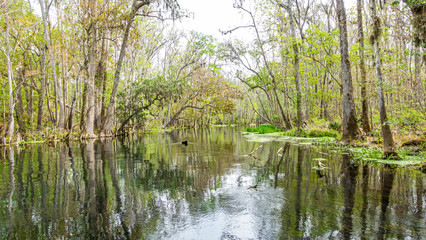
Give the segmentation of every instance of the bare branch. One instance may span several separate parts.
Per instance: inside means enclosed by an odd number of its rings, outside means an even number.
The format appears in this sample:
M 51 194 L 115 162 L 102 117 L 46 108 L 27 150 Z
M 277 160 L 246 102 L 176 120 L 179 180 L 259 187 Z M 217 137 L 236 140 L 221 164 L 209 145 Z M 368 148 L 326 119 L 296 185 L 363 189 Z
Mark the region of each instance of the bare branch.
M 252 25 L 246 25 L 244 26 L 239 26 L 229 30 L 223 31 L 219 29 L 219 31 L 220 31 L 222 35 L 226 35 L 235 31 L 239 29 L 246 28 L 252 28 L 256 26 Z

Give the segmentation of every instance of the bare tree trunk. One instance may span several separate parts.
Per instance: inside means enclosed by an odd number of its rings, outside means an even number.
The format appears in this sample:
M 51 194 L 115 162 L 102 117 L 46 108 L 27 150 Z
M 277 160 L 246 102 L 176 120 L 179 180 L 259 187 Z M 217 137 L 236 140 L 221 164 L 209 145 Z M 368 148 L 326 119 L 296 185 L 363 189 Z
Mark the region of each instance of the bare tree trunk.
M 305 112 L 304 119 L 306 123 L 310 118 L 310 106 L 311 102 L 308 97 L 304 98 L 306 99 L 303 105 L 305 105 Z M 306 92 L 306 96 L 309 96 L 310 93 L 310 89 L 308 81 L 308 75 L 307 64 L 304 64 L 304 81 Z M 317 73 L 317 71 L 315 68 L 315 72 Z M 303 52 L 303 49 L 302 50 Z
M 340 42 L 341 64 L 341 70 L 343 90 L 343 118 L 342 125 L 343 131 L 342 138 L 342 142 L 347 143 L 358 138 L 359 132 L 356 118 L 355 113 L 355 109 L 353 95 L 353 91 L 351 69 L 349 58 L 348 47 L 347 33 L 346 16 L 343 0 L 336 0 L 337 6 L 337 10 L 338 21 L 340 32 Z
M 9 12 L 10 1 L 8 1 L 7 4 L 6 8 L 4 9 L 6 21 L 6 31 L 5 35 L 6 41 L 6 60 L 8 77 L 9 101 L 9 122 L 8 127 L 6 132 L 6 136 L 10 138 L 10 140 L 14 133 L 15 124 L 14 121 L 14 106 L 15 108 L 13 93 L 13 84 L 12 82 L 13 78 L 13 74 L 11 58 L 10 34 L 9 16 Z
M 392 134 L 387 117 L 383 88 L 383 84 L 384 80 L 381 70 L 381 64 L 379 44 L 379 38 L 381 33 L 380 26 L 380 20 L 376 12 L 376 4 L 375 0 L 371 0 L 371 12 L 373 20 L 373 31 L 371 39 L 373 43 L 374 50 L 376 71 L 377 79 L 378 97 L 379 107 L 381 126 L 381 130 L 383 139 L 384 147 L 384 158 L 392 157 L 393 158 L 399 158 L 396 152 Z
M 26 98 L 27 104 L 27 109 L 28 119 L 27 124 L 31 126 L 32 128 L 33 110 L 33 90 L 32 88 L 27 86 L 25 89 Z
M 1 127 L 0 128 L 0 144 L 2 143 L 3 137 L 2 139 L 3 131 L 4 129 L 5 131 L 6 121 L 5 123 L 6 119 L 6 104 L 5 100 L 6 98 L 5 94 L 4 87 L 3 83 L 1 83 L 2 89 L 2 97 L 3 113 L 2 115 L 3 119 L 3 123 Z M 0 79 L 2 79 L 1 76 Z
M 88 70 L 89 74 L 87 86 L 87 116 L 85 130 L 86 134 L 85 134 L 84 138 L 95 138 L 94 131 L 95 109 L 95 98 L 94 94 L 95 86 L 96 64 L 96 24 L 95 20 L 96 12 L 96 1 L 92 1 L 91 12 L 91 18 L 92 16 L 90 33 L 91 37 L 91 43 L 89 49 L 89 68 Z
M 54 84 L 55 93 L 57 98 L 57 101 L 59 105 L 59 112 L 57 120 L 57 127 L 61 129 L 65 128 L 64 127 L 65 119 L 65 110 L 64 103 L 61 90 L 61 82 L 57 79 L 56 64 L 55 52 L 52 48 L 52 44 L 49 35 L 48 27 L 49 17 L 48 8 L 48 4 L 47 0 L 44 0 L 43 4 L 43 0 L 39 0 L 41 11 L 43 23 L 44 33 L 45 42 L 51 55 L 52 73 L 53 80 Z
M 300 65 L 300 59 L 298 46 L 296 40 L 296 34 L 294 22 L 293 17 L 292 7 L 291 0 L 287 0 L 288 5 L 287 8 L 289 15 L 290 27 L 291 31 L 293 48 L 294 52 L 294 72 L 295 76 L 296 92 L 296 98 L 297 120 L 297 128 L 299 132 L 300 130 L 305 121 L 302 107 L 303 102 L 302 97 L 302 89 L 300 79 L 300 75 L 299 71 Z
M 69 113 L 68 120 L 68 128 L 69 132 L 68 134 L 68 138 L 72 138 L 71 137 L 73 129 L 73 119 L 75 111 L 76 105 L 77 94 L 78 88 L 78 79 L 74 87 L 74 91 L 73 96 Z
M 82 102 L 81 110 L 80 121 L 80 128 L 82 132 L 84 131 L 85 127 L 85 118 L 87 113 L 86 109 L 87 103 L 87 80 L 86 80 L 83 85 Z
M 22 87 L 23 81 L 22 76 L 23 75 L 19 76 L 19 82 L 15 90 L 16 94 L 16 98 L 17 102 L 16 101 L 17 106 L 16 113 L 16 118 L 18 123 L 19 129 L 17 130 L 21 133 L 24 131 L 25 127 L 25 125 L 23 121 L 23 115 L 24 111 L 23 106 L 22 91 Z
M 107 61 L 108 55 L 107 57 L 108 51 L 107 53 L 108 44 L 105 31 L 102 35 L 101 55 L 96 71 L 96 91 L 97 89 L 96 99 L 97 99 L 95 115 L 95 128 L 99 130 L 102 127 L 104 119 L 105 109 L 104 111 L 105 103 L 104 105 L 105 99 L 105 95 L 107 75 L 106 69 Z
M 421 48 L 422 47 L 419 46 L 415 47 L 414 61 L 415 63 L 415 73 L 414 77 L 415 81 L 414 85 L 415 87 L 414 92 L 415 90 L 416 99 L 421 108 L 425 109 L 424 108 L 423 104 L 425 103 L 424 88 L 423 90 L 422 84 L 421 73 L 422 61 L 420 55 L 421 57 Z
M 361 83 L 361 94 L 362 112 L 361 116 L 362 124 L 363 131 L 367 134 L 371 132 L 371 130 L 368 119 L 368 103 L 366 86 L 367 84 L 366 79 L 366 75 L 364 55 L 364 43 L 363 24 L 362 11 L 363 7 L 362 4 L 362 0 L 357 0 L 357 7 L 358 35 L 358 39 L 360 46 L 360 61 Z
M 41 58 L 42 72 L 42 79 L 39 94 L 38 104 L 38 108 L 37 125 L 38 129 L 41 129 L 42 125 L 43 113 L 43 108 L 45 95 L 46 89 L 45 91 L 47 81 L 46 66 L 46 46 L 47 45 L 43 44 L 42 54 Z
M 25 93 L 26 101 L 26 111 L 28 115 L 27 121 L 28 127 L 29 125 L 32 129 L 32 125 L 33 103 L 33 90 L 29 85 L 25 85 L 24 89 Z M 28 66 L 24 60 L 24 66 L 23 77 L 24 81 L 26 78 L 25 74 Z M 31 63 L 31 59 L 29 59 L 29 66 L 31 72 L 32 67 Z M 26 53 L 24 53 L 24 59 L 28 58 L 27 57 Z M 33 78 L 31 75 L 30 78 L 31 82 L 33 82 Z

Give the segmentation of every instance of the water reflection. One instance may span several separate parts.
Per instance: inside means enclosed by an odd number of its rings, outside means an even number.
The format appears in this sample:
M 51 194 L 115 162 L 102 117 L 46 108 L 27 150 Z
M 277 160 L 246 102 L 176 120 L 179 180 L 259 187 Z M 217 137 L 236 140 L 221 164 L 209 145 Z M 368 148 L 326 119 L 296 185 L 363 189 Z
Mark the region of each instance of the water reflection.
M 349 156 L 301 144 L 276 142 L 259 144 L 245 141 L 244 137 L 234 128 L 215 128 L 199 130 L 178 131 L 168 134 L 155 134 L 118 140 L 89 141 L 82 143 L 60 144 L 56 146 L 32 145 L 23 150 L 12 148 L 0 149 L 0 239 L 7 239 L 104 239 L 235 239 L 358 238 L 409 238 L 420 239 L 425 236 L 423 175 L 419 172 L 406 170 L 354 165 Z M 316 158 L 324 158 L 327 168 L 321 171 L 321 177 L 313 167 L 317 164 Z M 251 158 L 246 155 L 261 145 Z M 188 140 L 188 146 L 182 145 L 181 140 Z
M 383 177 L 381 195 L 381 209 L 379 219 L 379 228 L 377 236 L 377 239 L 383 239 L 385 238 L 385 234 L 389 226 L 387 227 L 384 225 L 387 224 L 387 217 L 386 213 L 389 205 L 390 199 L 390 195 L 393 185 L 395 174 L 395 170 L 386 168 L 384 169 L 383 170 Z
M 14 154 L 14 150 L 13 148 L 9 148 L 8 150 L 9 168 L 10 191 L 8 198 L 8 204 L 7 206 L 9 218 L 8 234 L 7 235 L 8 239 L 13 239 L 13 234 L 15 227 L 15 215 L 13 209 L 14 209 L 13 205 L 15 201 L 14 202 L 13 196 L 15 192 L 15 177 L 13 173 L 14 172 L 15 164 Z
M 343 179 L 342 179 L 344 191 L 344 208 L 342 216 L 343 238 L 346 239 L 350 239 L 352 234 L 353 228 L 352 216 L 355 199 L 356 179 L 358 172 L 358 166 L 351 161 L 351 157 L 349 153 L 342 153 L 342 169 Z
M 368 199 L 368 186 L 369 172 L 369 168 L 367 164 L 364 164 L 362 170 L 362 194 L 361 192 L 362 198 L 362 204 L 360 216 L 361 220 L 361 238 L 363 239 L 367 239 L 366 233 L 367 225 L 367 219 Z

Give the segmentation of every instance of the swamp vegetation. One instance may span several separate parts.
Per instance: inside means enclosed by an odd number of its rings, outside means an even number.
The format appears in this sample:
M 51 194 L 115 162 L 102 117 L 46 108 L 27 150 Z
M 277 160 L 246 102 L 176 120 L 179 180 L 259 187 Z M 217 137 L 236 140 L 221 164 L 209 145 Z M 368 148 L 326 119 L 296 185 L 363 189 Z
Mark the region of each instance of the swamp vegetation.
M 389 1 L 357 0 L 356 6 L 347 9 L 343 0 L 325 2 L 313 0 L 277 0 L 233 1 L 234 10 L 248 23 L 221 30 L 222 39 L 176 26 L 188 17 L 188 10 L 180 8 L 178 0 L 101 1 L 97 0 L 49 1 L 1 0 L 1 72 L 0 144 L 77 139 L 88 139 L 126 134 L 140 131 L 209 126 L 216 124 L 270 124 L 298 136 L 314 131 L 326 131 L 323 126 L 333 125 L 342 143 L 351 145 L 377 143 L 382 144 L 385 158 L 399 159 L 396 148 L 405 145 L 417 145 L 416 151 L 424 151 L 426 126 L 425 40 L 426 4 L 420 0 Z M 251 40 L 239 41 L 237 33 L 244 30 L 251 36 Z
M 229 1 L 244 24 L 230 22 L 229 28 L 219 29 L 218 37 L 186 29 L 184 23 L 193 14 L 179 5 L 183 0 L 53 0 L 0 0 L 0 239 L 292 239 L 296 238 L 343 239 L 419 239 L 426 235 L 424 177 L 426 166 L 426 2 L 422 0 L 385 1 L 381 0 L 357 0 L 354 7 L 347 6 L 356 1 L 287 0 L 239 0 Z M 250 38 L 240 38 L 241 31 Z

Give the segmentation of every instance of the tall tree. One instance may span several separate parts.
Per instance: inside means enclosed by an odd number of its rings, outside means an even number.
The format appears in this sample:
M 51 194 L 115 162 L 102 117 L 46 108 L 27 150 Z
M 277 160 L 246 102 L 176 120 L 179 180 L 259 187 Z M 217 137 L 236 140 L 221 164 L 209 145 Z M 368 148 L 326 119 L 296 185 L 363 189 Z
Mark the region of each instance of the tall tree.
M 115 70 L 114 81 L 110 98 L 110 101 L 106 113 L 102 131 L 106 135 L 112 135 L 113 117 L 114 111 L 116 104 L 116 98 L 118 90 L 118 87 L 120 80 L 121 69 L 126 51 L 127 44 L 132 24 L 138 12 L 142 7 L 147 6 L 154 2 L 156 0 L 133 0 L 129 16 L 128 15 L 122 42 L 120 49 L 120 52 L 116 68 Z M 172 8 L 172 14 L 174 14 L 174 9 L 178 8 L 178 4 L 177 4 L 176 0 L 162 0 L 165 2 L 166 6 Z
M 96 33 L 97 29 L 96 16 L 96 7 L 97 1 L 93 0 L 90 3 L 90 15 L 91 17 L 90 22 L 90 26 L 89 30 L 90 36 L 89 57 L 88 75 L 87 84 L 87 116 L 85 129 L 86 133 L 85 138 L 95 138 L 94 131 L 95 109 L 95 86 L 96 64 L 96 52 L 97 44 Z
M 57 76 L 56 65 L 56 59 L 55 54 L 49 32 L 48 26 L 50 25 L 49 16 L 49 10 L 50 6 L 47 0 L 39 0 L 41 10 L 43 25 L 44 40 L 47 48 L 50 52 L 51 63 L 52 67 L 52 76 L 55 90 L 55 94 L 57 98 L 56 100 L 59 106 L 59 109 L 57 109 L 57 128 L 63 129 L 65 125 L 65 107 L 62 92 L 62 85 Z M 42 88 L 41 91 L 45 91 Z
M 343 0 L 336 0 L 336 8 L 340 33 L 340 43 L 341 65 L 341 73 L 343 89 L 343 115 L 342 128 L 343 132 L 342 137 L 342 142 L 347 143 L 358 138 L 359 132 L 357 121 L 355 114 L 355 109 L 353 95 L 352 77 L 351 72 L 351 67 L 349 59 L 347 29 L 346 18 L 346 14 L 344 6 Z
M 360 55 L 360 61 L 361 85 L 361 97 L 362 111 L 361 116 L 362 124 L 362 128 L 365 133 L 370 133 L 371 131 L 368 119 L 368 103 L 366 85 L 367 85 L 366 78 L 365 60 L 364 53 L 364 43 L 363 22 L 362 11 L 363 7 L 362 0 L 357 0 L 357 10 L 358 32 L 358 40 L 360 47 L 359 53 Z
M 376 0 L 371 0 L 371 12 L 373 23 L 373 30 L 370 39 L 372 42 L 374 49 L 374 56 L 376 69 L 378 94 L 378 100 L 380 117 L 381 127 L 381 131 L 383 139 L 384 149 L 384 158 L 399 158 L 395 150 L 395 145 L 393 139 L 392 133 L 390 128 L 386 111 L 385 101 L 383 88 L 384 78 L 381 69 L 381 60 L 379 44 L 379 40 L 381 33 L 380 19 L 377 15 L 376 6 Z
M 8 78 L 9 100 L 9 123 L 7 129 L 6 134 L 9 138 L 13 137 L 15 124 L 14 123 L 14 108 L 15 106 L 13 94 L 13 82 L 12 84 L 13 77 L 13 73 L 11 57 L 10 32 L 10 19 L 9 15 L 10 1 L 7 1 L 6 6 L 4 9 L 4 13 L 6 22 L 6 30 L 5 34 L 6 42 L 6 54 L 7 74 Z
M 293 17 L 292 6 L 292 2 L 291 0 L 287 0 L 287 5 L 288 3 L 287 9 L 289 16 L 289 18 L 292 42 L 294 54 L 294 72 L 296 88 L 296 99 L 297 121 L 297 127 L 299 132 L 302 125 L 304 121 L 305 121 L 302 106 L 303 101 L 302 100 L 302 90 L 300 78 L 300 71 L 299 73 L 300 65 L 300 58 L 298 44 L 296 40 L 296 34 L 294 21 Z
M 46 92 L 47 77 L 46 68 L 46 46 L 44 43 L 41 48 L 42 48 L 41 53 L 41 76 L 42 74 L 41 80 L 41 84 L 39 93 L 38 104 L 37 126 L 40 130 L 42 126 L 43 116 L 43 112 L 44 100 Z

